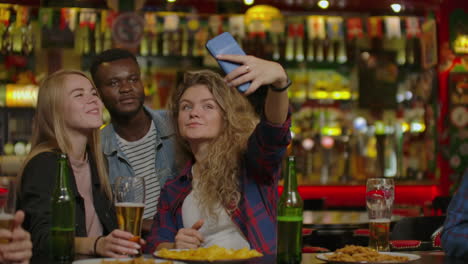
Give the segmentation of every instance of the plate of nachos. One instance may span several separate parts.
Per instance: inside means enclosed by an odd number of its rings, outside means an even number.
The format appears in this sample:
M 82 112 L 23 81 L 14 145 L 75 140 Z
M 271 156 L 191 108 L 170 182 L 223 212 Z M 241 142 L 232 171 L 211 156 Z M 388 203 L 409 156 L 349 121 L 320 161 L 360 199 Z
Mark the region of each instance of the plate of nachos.
M 420 256 L 412 254 L 392 252 L 378 252 L 370 248 L 360 246 L 348 245 L 343 248 L 338 249 L 334 252 L 319 254 L 316 257 L 321 260 L 325 261 L 329 263 L 350 264 L 354 264 L 356 263 L 363 264 L 406 263 L 416 260 L 420 258 Z
M 234 249 L 228 249 L 214 245 L 206 248 L 188 249 L 162 249 L 155 252 L 154 256 L 159 259 L 178 261 L 182 261 L 188 263 L 231 263 L 242 262 L 248 260 L 259 258 L 264 255 L 256 250 L 244 248 L 236 250 Z

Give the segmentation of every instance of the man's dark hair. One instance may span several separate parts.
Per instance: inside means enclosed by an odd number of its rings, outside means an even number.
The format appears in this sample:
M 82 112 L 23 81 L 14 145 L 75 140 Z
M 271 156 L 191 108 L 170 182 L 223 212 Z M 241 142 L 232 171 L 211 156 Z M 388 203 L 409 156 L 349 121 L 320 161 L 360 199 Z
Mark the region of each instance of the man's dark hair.
M 97 86 L 98 86 L 98 82 L 97 73 L 99 67 L 102 63 L 115 61 L 117 60 L 130 58 L 132 59 L 138 64 L 136 57 L 130 52 L 130 51 L 122 49 L 115 48 L 113 49 L 106 50 L 99 54 L 94 57 L 91 64 L 90 68 L 90 72 L 93 80 L 96 85 Z

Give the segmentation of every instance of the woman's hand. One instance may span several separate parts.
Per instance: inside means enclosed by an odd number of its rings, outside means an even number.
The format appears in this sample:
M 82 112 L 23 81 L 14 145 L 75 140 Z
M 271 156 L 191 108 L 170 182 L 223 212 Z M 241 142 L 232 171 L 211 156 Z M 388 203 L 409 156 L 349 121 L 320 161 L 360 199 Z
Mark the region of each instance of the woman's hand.
M 175 237 L 175 248 L 180 249 L 187 249 L 185 248 L 194 249 L 200 247 L 200 246 L 204 240 L 203 236 L 202 235 L 199 230 L 202 226 L 204 222 L 203 220 L 199 220 L 190 228 L 183 228 L 178 231 Z
M 97 241 L 96 252 L 98 255 L 115 258 L 128 257 L 128 255 L 135 255 L 139 253 L 141 248 L 140 244 L 142 245 L 146 243 L 143 239 L 140 239 L 140 243 L 141 244 L 131 241 L 133 239 L 134 235 L 128 232 L 121 230 L 116 229 L 106 236 L 102 238 Z
M 0 239 L 8 242 L 0 244 L 0 263 L 12 263 L 10 262 L 25 264 L 29 263 L 29 261 L 32 255 L 32 243 L 30 238 L 30 234 L 21 227 L 24 220 L 24 211 L 17 211 L 14 218 L 13 231 L 5 229 L 0 229 Z
M 225 79 L 229 86 L 236 87 L 246 82 L 252 82 L 248 90 L 243 94 L 247 95 L 252 93 L 263 85 L 272 85 L 277 88 L 281 88 L 286 86 L 288 82 L 288 77 L 283 67 L 279 64 L 275 62 L 261 59 L 248 55 L 218 55 L 217 59 L 229 61 L 237 63 L 242 65 L 225 76 Z

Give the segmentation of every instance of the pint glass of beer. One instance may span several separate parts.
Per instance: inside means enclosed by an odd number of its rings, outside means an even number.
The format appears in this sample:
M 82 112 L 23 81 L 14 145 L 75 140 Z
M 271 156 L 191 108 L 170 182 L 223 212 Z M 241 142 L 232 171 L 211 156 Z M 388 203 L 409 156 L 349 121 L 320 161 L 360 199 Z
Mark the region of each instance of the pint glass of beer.
M 389 240 L 390 224 L 394 198 L 394 184 L 393 179 L 383 178 L 371 178 L 367 180 L 366 193 L 366 204 L 369 221 L 369 247 L 373 248 L 378 251 L 390 251 Z
M 142 220 L 145 204 L 145 182 L 143 177 L 118 177 L 114 183 L 115 204 L 118 224 L 119 229 L 132 233 L 135 237 L 131 240 L 138 243 L 141 237 Z
M 6 177 L 0 177 L 0 228 L 12 230 L 14 221 L 14 217 L 16 209 L 15 202 L 16 204 L 16 187 L 14 178 Z M 8 243 L 7 240 L 0 239 L 0 243 Z

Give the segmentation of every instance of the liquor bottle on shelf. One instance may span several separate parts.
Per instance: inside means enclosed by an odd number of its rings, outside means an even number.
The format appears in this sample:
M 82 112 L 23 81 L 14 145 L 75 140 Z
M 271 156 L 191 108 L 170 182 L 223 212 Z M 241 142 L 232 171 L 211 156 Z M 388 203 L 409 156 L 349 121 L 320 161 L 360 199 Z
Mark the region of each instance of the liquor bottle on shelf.
M 101 29 L 100 23 L 98 20 L 94 29 L 94 50 L 96 54 L 101 53 L 102 51 L 102 47 L 103 41 L 102 39 L 103 35 L 100 29 Z
M 303 43 L 304 39 L 304 25 L 302 24 L 298 24 L 296 29 L 295 42 L 295 59 L 297 62 L 301 62 L 304 61 L 304 47 Z
M 406 42 L 404 38 L 401 38 L 400 42 L 401 42 L 397 50 L 397 56 L 396 60 L 398 65 L 404 65 L 406 62 L 406 47 L 405 49 Z
M 303 212 L 303 201 L 299 194 L 298 190 L 296 174 L 295 160 L 295 156 L 289 156 L 287 166 L 287 174 L 285 179 L 283 192 L 278 203 L 278 214 L 277 218 L 278 222 L 278 240 L 277 263 L 282 264 L 297 264 L 301 263 L 302 255 L 302 234 Z
M 347 57 L 346 50 L 346 43 L 343 39 L 337 42 L 338 47 L 337 58 L 337 62 L 340 63 L 346 63 L 348 59 Z
M 350 133 L 349 133 L 347 128 L 343 128 L 342 133 L 343 151 L 343 155 L 344 167 L 343 172 L 341 176 L 340 181 L 344 183 L 349 182 L 351 179 L 351 149 L 352 151 L 350 139 L 351 135 Z
M 50 232 L 51 251 L 51 256 L 54 261 L 67 262 L 73 261 L 74 257 L 75 218 L 75 200 L 70 186 L 68 160 L 67 155 L 62 153 L 59 157 L 54 192 L 53 190 L 51 201 L 51 218 L 52 220 Z
M 309 61 L 314 61 L 314 42 L 313 38 L 309 37 L 306 40 L 306 60 Z
M 327 50 L 326 53 L 327 54 L 326 58 L 327 62 L 329 62 L 331 63 L 335 61 L 335 41 L 331 40 L 327 40 L 326 43 L 327 48 L 325 49 Z
M 111 30 L 108 28 L 107 27 L 104 33 L 103 48 L 103 50 L 107 50 L 111 48 L 112 47 L 112 43 Z
M 141 56 L 148 56 L 149 54 L 149 42 L 148 33 L 146 32 L 144 32 L 140 43 L 139 52 Z
M 406 52 L 406 62 L 407 64 L 412 65 L 415 63 L 414 44 L 414 40 L 412 39 L 407 39 L 406 44 L 406 48 L 405 46 Z
M 159 52 L 158 47 L 159 47 L 158 42 L 158 34 L 157 30 L 154 30 L 154 32 L 152 32 L 149 34 L 150 52 L 151 55 L 154 56 L 158 55 Z
M 162 55 L 164 56 L 168 56 L 170 53 L 170 32 L 167 32 L 163 30 L 161 34 L 162 34 Z
M 189 34 L 188 29 L 186 24 L 181 24 L 181 50 L 180 55 L 186 57 L 184 56 L 189 56 Z
M 288 27 L 288 31 L 287 35 L 286 44 L 285 59 L 288 61 L 292 61 L 294 58 L 294 34 L 295 36 L 294 29 L 294 25 L 292 24 L 291 23 Z
M 272 56 L 273 60 L 279 60 L 280 58 L 280 35 L 275 33 L 272 33 L 271 35 L 271 39 L 273 47 L 273 54 Z
M 324 40 L 316 39 L 315 42 L 315 51 L 316 49 L 315 57 L 315 61 L 320 62 L 322 62 L 324 59 Z

